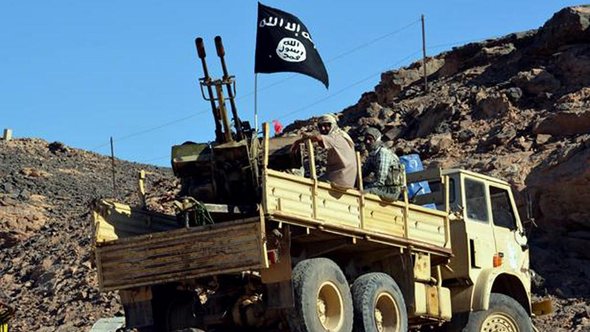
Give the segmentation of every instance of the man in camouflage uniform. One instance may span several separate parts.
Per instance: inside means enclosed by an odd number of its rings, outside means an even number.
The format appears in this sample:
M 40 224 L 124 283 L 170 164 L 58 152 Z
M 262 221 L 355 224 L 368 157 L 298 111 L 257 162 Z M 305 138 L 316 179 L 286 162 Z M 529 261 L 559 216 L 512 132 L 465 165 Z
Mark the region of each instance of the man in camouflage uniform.
M 370 127 L 365 132 L 364 141 L 365 145 L 369 152 L 369 155 L 362 169 L 362 173 L 364 177 L 373 174 L 373 179 L 369 182 L 364 181 L 364 188 L 366 192 L 375 194 L 386 200 L 397 200 L 401 192 L 403 184 L 403 175 L 404 169 L 397 155 L 384 146 L 381 141 L 381 132 L 375 128 Z

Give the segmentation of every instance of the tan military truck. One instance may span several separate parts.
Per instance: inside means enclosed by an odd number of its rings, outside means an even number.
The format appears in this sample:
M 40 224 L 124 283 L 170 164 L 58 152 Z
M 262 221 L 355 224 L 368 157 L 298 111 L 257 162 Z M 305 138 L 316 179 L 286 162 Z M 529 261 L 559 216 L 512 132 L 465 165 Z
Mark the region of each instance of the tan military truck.
M 298 163 L 276 146 L 285 146 L 294 140 L 287 138 L 270 138 L 267 124 L 261 139 L 246 126 L 232 131 L 227 120 L 222 87 L 232 86 L 230 75 L 215 81 L 208 78 L 202 41 L 197 39 L 197 47 L 206 75 L 200 82 L 212 102 L 214 118 L 220 119 L 215 142 L 208 144 L 187 143 L 173 147 L 173 171 L 183 181 L 176 215 L 165 215 L 107 200 L 101 200 L 94 211 L 96 262 L 100 287 L 104 291 L 118 290 L 125 312 L 126 327 L 143 331 L 179 331 L 194 329 L 209 331 L 404 331 L 423 328 L 474 331 L 532 331 L 529 258 L 527 239 L 508 183 L 480 174 L 459 169 L 428 170 L 407 175 L 407 183 L 428 181 L 433 191 L 429 194 L 410 198 L 406 189 L 401 200 L 391 202 L 363 192 L 362 188 L 342 189 L 318 180 L 312 144 L 307 141 L 307 176 L 292 174 L 291 169 Z M 221 40 L 215 40 L 225 70 Z M 436 203 L 436 209 L 420 206 L 426 203 Z
M 429 180 L 435 191 L 427 197 L 416 197 L 423 202 L 432 199 L 439 203 L 440 211 L 410 203 L 406 192 L 402 201 L 388 202 L 356 189 L 340 190 L 317 180 L 315 174 L 306 178 L 271 169 L 265 161 L 260 169 L 262 194 L 256 208 L 203 203 L 199 205 L 213 223 L 179 228 L 178 218 L 159 214 L 109 201 L 102 201 L 95 212 L 96 232 L 96 257 L 101 290 L 119 290 L 129 326 L 140 327 L 156 326 L 157 330 L 172 331 L 190 327 L 235 329 L 239 326 L 265 328 L 286 319 L 292 331 L 351 331 L 355 325 L 354 331 L 402 331 L 422 325 L 440 325 L 457 316 L 464 320 L 454 320 L 453 324 L 467 324 L 469 331 L 531 331 L 530 276 L 527 242 L 508 183 L 490 177 L 462 170 L 427 171 L 408 175 L 408 182 Z

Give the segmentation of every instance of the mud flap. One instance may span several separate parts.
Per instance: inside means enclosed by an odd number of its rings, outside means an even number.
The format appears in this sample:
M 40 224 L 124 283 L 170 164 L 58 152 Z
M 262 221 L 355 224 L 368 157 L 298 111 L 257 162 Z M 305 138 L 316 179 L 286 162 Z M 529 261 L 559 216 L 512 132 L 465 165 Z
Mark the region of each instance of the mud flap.
M 268 297 L 267 302 L 268 308 L 277 309 L 285 309 L 294 307 L 294 294 L 291 280 L 279 282 L 266 284 Z
M 154 323 L 152 305 L 152 301 L 153 295 L 150 287 L 139 287 L 120 291 L 119 294 L 125 313 L 125 319 L 128 327 L 146 327 L 153 326 Z
M 532 303 L 532 311 L 536 316 L 540 316 L 549 314 L 554 312 L 554 307 L 553 309 L 552 301 L 549 299 L 546 299 L 535 302 Z

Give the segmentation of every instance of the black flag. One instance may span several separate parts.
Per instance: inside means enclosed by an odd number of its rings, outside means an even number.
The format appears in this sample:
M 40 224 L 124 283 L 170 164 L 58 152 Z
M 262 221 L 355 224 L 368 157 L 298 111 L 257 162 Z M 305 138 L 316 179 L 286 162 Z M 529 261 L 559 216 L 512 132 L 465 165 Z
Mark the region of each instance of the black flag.
M 310 76 L 319 80 L 328 88 L 329 83 L 327 72 L 308 30 L 298 18 L 286 12 L 273 8 L 258 3 L 258 13 L 256 47 L 255 64 L 255 73 L 296 72 Z

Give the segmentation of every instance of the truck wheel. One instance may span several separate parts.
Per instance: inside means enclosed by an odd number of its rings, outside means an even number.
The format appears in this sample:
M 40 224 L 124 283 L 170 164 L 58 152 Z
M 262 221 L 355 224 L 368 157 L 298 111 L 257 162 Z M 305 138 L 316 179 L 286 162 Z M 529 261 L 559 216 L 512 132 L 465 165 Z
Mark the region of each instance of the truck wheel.
M 407 312 L 403 296 L 397 284 L 389 275 L 382 273 L 368 273 L 357 278 L 352 287 L 354 306 L 354 331 L 365 332 L 399 332 L 408 330 L 408 321 Z
M 502 331 L 529 332 L 533 331 L 531 320 L 524 309 L 517 301 L 506 295 L 498 293 L 492 293 L 490 296 L 489 310 L 472 312 L 469 316 L 467 324 L 463 330 L 465 332 L 477 331 L 482 332 L 498 332 Z
M 289 312 L 288 320 L 291 331 L 296 332 L 351 332 L 353 323 L 353 312 L 352 299 L 348 282 L 339 267 L 331 259 L 321 258 L 303 260 L 295 266 L 292 273 L 295 299 L 295 307 Z

